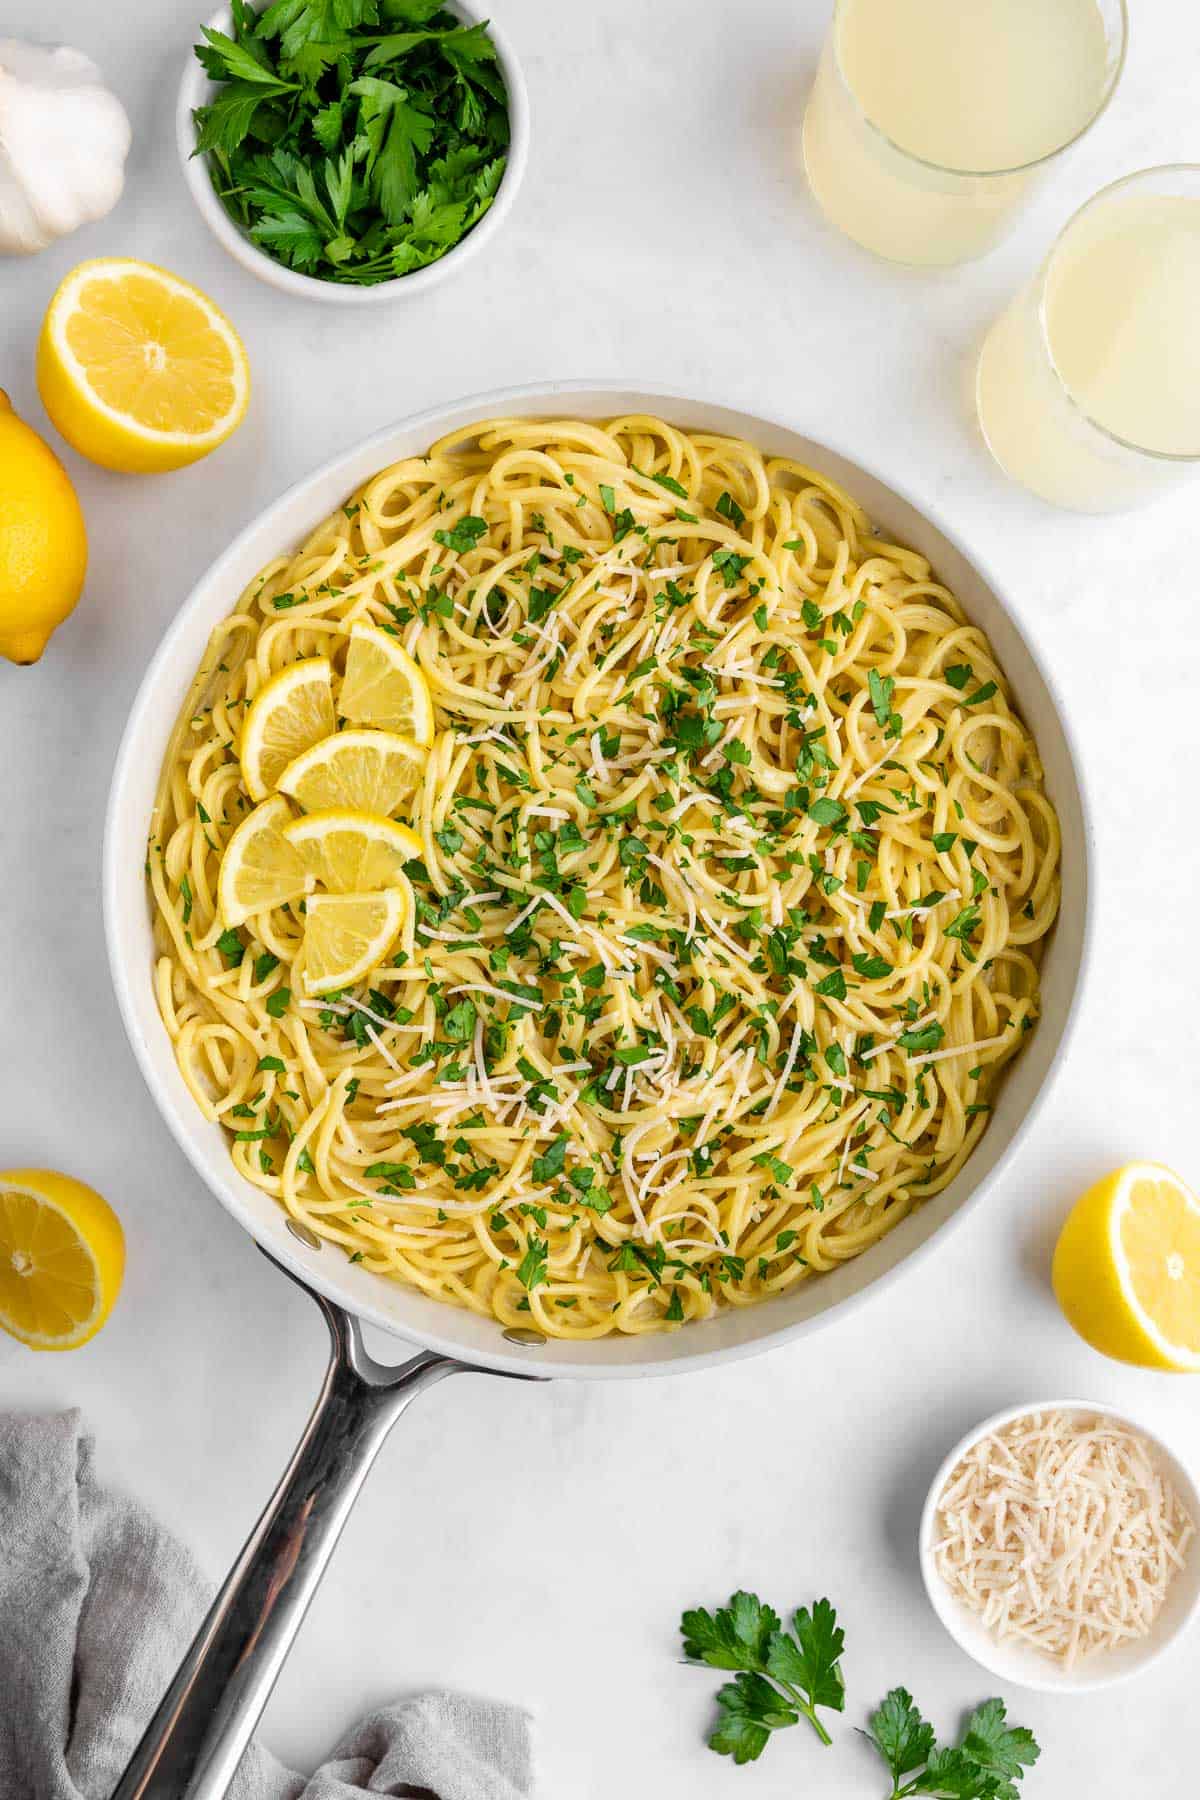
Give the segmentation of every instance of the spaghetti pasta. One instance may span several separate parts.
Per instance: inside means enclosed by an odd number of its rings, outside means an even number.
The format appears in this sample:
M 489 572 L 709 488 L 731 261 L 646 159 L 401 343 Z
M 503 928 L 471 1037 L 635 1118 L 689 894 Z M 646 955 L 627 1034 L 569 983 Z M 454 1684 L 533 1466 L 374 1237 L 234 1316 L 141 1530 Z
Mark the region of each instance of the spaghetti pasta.
M 609 421 L 497 419 L 457 433 L 378 475 L 294 552 L 269 563 L 214 635 L 164 760 L 149 845 L 159 1006 L 196 1104 L 228 1130 L 236 1168 L 306 1226 L 369 1268 L 501 1321 L 569 1339 L 658 1330 L 777 1294 L 860 1253 L 955 1176 L 981 1136 L 998 1078 L 1038 1016 L 1038 958 L 1058 909 L 1060 838 L 1036 752 L 987 641 L 917 553 L 879 538 L 856 502 L 821 474 L 732 439 L 633 416 Z M 303 901 L 259 914 L 235 932 L 218 916 L 217 876 L 225 844 L 251 804 L 237 761 L 241 717 L 268 678 L 298 658 L 328 657 L 337 677 L 358 621 L 392 630 L 417 660 L 436 706 L 436 732 L 407 818 L 422 840 L 401 940 L 369 980 L 335 996 L 303 994 Z

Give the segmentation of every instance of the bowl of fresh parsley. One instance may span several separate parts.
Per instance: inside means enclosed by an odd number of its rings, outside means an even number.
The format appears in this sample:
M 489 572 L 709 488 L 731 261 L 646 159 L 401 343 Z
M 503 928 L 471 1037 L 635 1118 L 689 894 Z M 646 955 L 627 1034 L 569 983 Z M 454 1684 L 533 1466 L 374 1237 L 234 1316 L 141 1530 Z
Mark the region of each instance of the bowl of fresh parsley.
M 338 303 L 376 302 L 421 293 L 480 251 L 500 227 L 516 196 L 528 150 L 528 104 L 520 69 L 502 32 L 463 0 L 275 0 L 263 9 L 235 0 L 207 22 L 182 77 L 177 112 L 177 137 L 185 178 L 202 215 L 216 237 L 244 267 L 286 292 Z

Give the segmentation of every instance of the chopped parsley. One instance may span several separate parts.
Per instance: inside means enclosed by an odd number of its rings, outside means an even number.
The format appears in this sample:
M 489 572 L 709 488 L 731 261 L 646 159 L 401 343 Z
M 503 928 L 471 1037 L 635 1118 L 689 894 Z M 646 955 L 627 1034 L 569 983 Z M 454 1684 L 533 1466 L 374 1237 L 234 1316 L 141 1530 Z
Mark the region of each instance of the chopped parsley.
M 233 0 L 232 35 L 206 27 L 195 53 L 216 88 L 211 101 L 195 111 L 196 154 L 207 153 L 214 189 L 234 221 L 263 252 L 296 273 L 363 287 L 404 276 L 439 260 L 468 234 L 491 206 L 504 175 L 509 138 L 508 97 L 487 24 L 465 25 L 433 0 L 277 0 L 259 13 L 247 0 Z

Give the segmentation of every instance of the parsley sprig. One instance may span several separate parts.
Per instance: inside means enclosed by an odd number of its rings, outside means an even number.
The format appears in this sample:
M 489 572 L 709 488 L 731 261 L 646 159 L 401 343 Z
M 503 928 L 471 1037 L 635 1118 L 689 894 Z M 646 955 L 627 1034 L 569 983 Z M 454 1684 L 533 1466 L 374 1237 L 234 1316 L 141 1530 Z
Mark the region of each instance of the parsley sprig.
M 681 1624 L 686 1658 L 714 1668 L 737 1671 L 734 1681 L 719 1690 L 716 1700 L 722 1716 L 709 1741 L 710 1748 L 740 1764 L 759 1758 L 774 1731 L 797 1723 L 805 1716 L 825 1746 L 832 1741 L 816 1709 L 844 1710 L 844 1685 L 839 1664 L 844 1638 L 829 1600 L 816 1600 L 811 1609 L 801 1607 L 793 1614 L 791 1631 L 784 1631 L 778 1614 L 755 1596 L 741 1590 L 713 1614 L 702 1608 L 685 1612 Z
M 369 285 L 404 275 L 438 260 L 467 234 L 491 205 L 504 171 L 509 134 L 507 95 L 486 23 L 466 27 L 437 0 L 276 0 L 259 14 L 247 0 L 232 0 L 232 36 L 206 27 L 195 54 L 217 87 L 211 103 L 195 111 L 198 153 L 208 153 L 215 189 L 233 218 L 266 253 L 295 271 L 342 283 Z
M 899 1686 L 890 1691 L 870 1721 L 866 1736 L 884 1758 L 894 1780 L 890 1800 L 908 1800 L 909 1796 L 937 1796 L 944 1800 L 1019 1800 L 1018 1784 L 1041 1751 L 1028 1728 L 1007 1725 L 1005 1704 L 995 1697 L 986 1701 L 970 1716 L 958 1744 L 938 1747 L 933 1727 L 924 1719 L 907 1690 Z

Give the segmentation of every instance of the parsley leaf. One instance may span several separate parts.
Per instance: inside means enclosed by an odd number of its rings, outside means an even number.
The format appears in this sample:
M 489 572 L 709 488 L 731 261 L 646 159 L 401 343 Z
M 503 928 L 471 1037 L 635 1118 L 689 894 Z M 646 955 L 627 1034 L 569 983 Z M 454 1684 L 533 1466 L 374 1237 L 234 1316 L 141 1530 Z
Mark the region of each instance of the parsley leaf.
M 195 54 L 213 81 L 239 81 L 262 88 L 266 93 L 276 89 L 294 89 L 298 84 L 282 78 L 270 65 L 269 57 L 264 47 L 251 38 L 247 43 L 210 27 L 201 27 L 205 45 L 196 47 Z
M 965 907 L 947 924 L 943 928 L 943 935 L 948 938 L 957 939 L 965 943 L 980 924 L 980 912 L 978 906 L 970 904 Z
M 721 573 L 726 589 L 736 586 L 751 559 L 747 556 L 741 556 L 726 548 L 716 551 L 712 558 L 713 567 Z
M 908 1772 L 927 1763 L 935 1747 L 934 1728 L 924 1720 L 908 1691 L 900 1686 L 890 1691 L 870 1719 L 866 1735 L 883 1757 L 892 1773 L 895 1785 L 899 1786 Z
M 871 668 L 868 673 L 868 690 L 876 722 L 889 738 L 900 738 L 903 734 L 903 721 L 899 713 L 892 709 L 892 700 L 895 684 L 892 676 L 882 677 L 876 668 Z
M 531 1177 L 534 1183 L 540 1184 L 559 1176 L 563 1171 L 565 1160 L 565 1151 L 570 1138 L 565 1134 L 560 1134 L 553 1142 L 548 1150 L 533 1160 L 531 1171 Z
M 1002 1800 L 1016 1800 L 1017 1790 L 1014 1784 L 1023 1778 L 1024 1768 L 1033 1765 L 1041 1753 L 1031 1731 L 1024 1727 L 1009 1727 L 1006 1722 L 1006 1707 L 1001 1699 L 993 1698 L 984 1702 L 969 1718 L 961 1743 L 962 1751 L 981 1768 L 996 1775 L 1002 1784 L 995 1791 Z
M 441 1029 L 450 1042 L 456 1044 L 469 1042 L 474 1034 L 477 1014 L 474 1004 L 467 998 L 458 1003 L 447 1012 L 441 1022 Z
M 230 967 L 240 966 L 246 952 L 246 948 L 237 931 L 228 927 L 217 940 L 216 947 Z
M 940 1023 L 935 1020 L 920 1028 L 911 1028 L 903 1032 L 897 1040 L 899 1047 L 911 1055 L 936 1050 L 944 1038 L 944 1029 Z
M 867 979 L 880 979 L 891 973 L 891 965 L 881 957 L 864 953 L 855 953 L 852 958 L 853 965 L 857 973 Z
M 938 1796 L 940 1800 L 994 1800 L 997 1790 L 994 1778 L 971 1760 L 959 1747 L 935 1749 L 926 1768 L 916 1779 L 900 1790 L 901 1794 Z
M 770 1640 L 782 1627 L 778 1614 L 755 1595 L 740 1591 L 732 1596 L 727 1606 L 710 1613 L 702 1608 L 684 1612 L 681 1623 L 684 1658 L 723 1670 L 754 1670 L 765 1666 Z
M 731 1756 L 737 1765 L 758 1759 L 766 1747 L 773 1730 L 797 1724 L 799 1715 L 795 1708 L 788 1704 L 775 1686 L 763 1677 L 752 1673 L 739 1673 L 734 1682 L 721 1687 L 716 1698 L 722 1715 L 709 1740 L 709 1747 L 719 1754 Z
M 476 515 L 467 514 L 461 517 L 449 531 L 442 529 L 435 531 L 434 538 L 437 543 L 457 553 L 464 554 L 473 550 L 488 528 L 486 520 Z
M 791 1635 L 778 1634 L 771 1640 L 767 1662 L 768 1671 L 776 1680 L 802 1693 L 801 1707 L 824 1740 L 828 1741 L 816 1716 L 816 1708 L 822 1707 L 838 1711 L 844 1710 L 845 1692 L 839 1661 L 844 1647 L 844 1633 L 837 1623 L 836 1612 L 827 1598 L 815 1601 L 811 1610 L 801 1607 L 793 1614 Z
M 548 1281 L 547 1261 L 548 1253 L 548 1241 L 531 1233 L 525 1255 L 517 1269 L 517 1278 L 529 1292 Z

